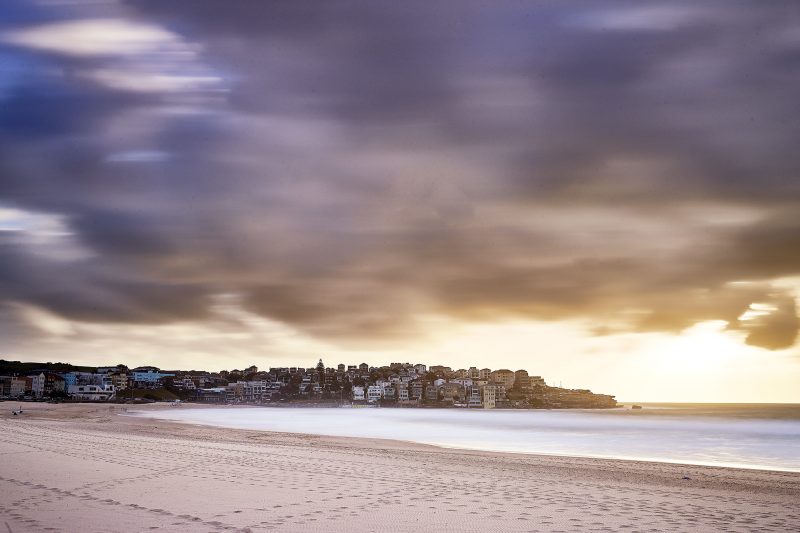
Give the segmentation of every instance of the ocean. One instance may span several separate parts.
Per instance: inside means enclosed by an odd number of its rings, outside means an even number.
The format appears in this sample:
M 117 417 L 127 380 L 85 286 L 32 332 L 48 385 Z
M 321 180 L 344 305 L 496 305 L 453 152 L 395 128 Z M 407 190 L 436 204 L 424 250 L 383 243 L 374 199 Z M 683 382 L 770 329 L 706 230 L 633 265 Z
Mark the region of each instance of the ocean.
M 182 408 L 136 413 L 140 415 L 181 422 L 232 428 L 364 438 L 394 439 L 461 449 L 624 459 L 800 472 L 800 405 L 737 404 L 643 404 L 641 411 L 624 408 L 605 410 L 512 410 L 381 408 L 372 409 L 269 407 L 238 408 L 234 407 Z

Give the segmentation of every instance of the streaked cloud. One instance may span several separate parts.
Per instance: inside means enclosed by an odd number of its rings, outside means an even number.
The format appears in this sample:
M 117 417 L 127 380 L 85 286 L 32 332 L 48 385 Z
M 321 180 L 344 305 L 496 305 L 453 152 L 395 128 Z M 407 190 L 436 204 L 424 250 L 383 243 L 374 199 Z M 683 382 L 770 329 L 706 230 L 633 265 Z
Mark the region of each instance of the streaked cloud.
M 105 160 L 112 163 L 153 163 L 164 162 L 169 158 L 169 154 L 165 152 L 154 150 L 127 150 L 127 151 L 112 153 Z
M 58 22 L 11 30 L 0 33 L 0 41 L 28 48 L 72 56 L 84 57 L 125 56 L 137 57 L 143 54 L 174 54 L 180 56 L 195 55 L 197 50 L 185 44 L 178 36 L 154 24 L 148 24 L 120 19 L 86 19 Z
M 657 2 L 645 5 L 616 2 L 533 4 L 498 2 L 368 4 L 186 1 L 132 2 L 59 5 L 52 12 L 14 1 L 0 8 L 10 13 L 0 30 L 1 53 L 13 59 L 0 69 L 0 201 L 16 210 L 0 227 L 0 299 L 76 323 L 88 337 L 92 324 L 104 328 L 183 327 L 217 331 L 220 295 L 236 294 L 238 312 L 282 326 L 329 349 L 368 348 L 395 354 L 437 338 L 442 328 L 522 322 L 579 325 L 586 336 L 684 335 L 698 324 L 714 324 L 714 337 L 779 351 L 796 346 L 798 285 L 785 281 L 800 276 L 800 197 L 795 96 L 800 90 L 798 23 L 792 6 L 742 2 Z M 20 213 L 59 222 L 61 247 L 82 251 L 58 260 L 40 255 L 16 236 Z
M 221 83 L 221 78 L 214 76 L 199 76 L 163 74 L 159 73 L 104 69 L 98 69 L 84 73 L 85 77 L 113 89 L 126 90 L 149 93 L 180 92 L 195 90 L 203 90 L 207 87 Z
M 624 7 L 618 6 L 611 7 L 605 6 L 598 6 L 595 10 L 588 9 L 584 12 L 569 18 L 570 23 L 581 27 L 605 31 L 671 31 L 700 20 L 706 14 L 699 3 L 693 7 L 677 2 L 672 5 L 654 3 L 650 5 L 635 4 L 631 3 Z

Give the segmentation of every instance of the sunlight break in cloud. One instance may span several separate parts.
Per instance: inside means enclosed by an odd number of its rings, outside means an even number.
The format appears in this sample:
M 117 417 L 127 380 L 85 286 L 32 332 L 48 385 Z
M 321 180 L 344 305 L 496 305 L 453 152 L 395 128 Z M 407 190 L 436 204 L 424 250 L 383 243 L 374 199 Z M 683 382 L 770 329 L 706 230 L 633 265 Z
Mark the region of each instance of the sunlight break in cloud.
M 30 48 L 73 56 L 86 57 L 115 55 L 122 56 L 135 56 L 146 53 L 161 53 L 168 52 L 181 55 L 194 54 L 195 50 L 183 43 L 178 36 L 156 25 L 134 22 L 121 19 L 90 19 L 47 24 L 0 33 L 0 41 Z

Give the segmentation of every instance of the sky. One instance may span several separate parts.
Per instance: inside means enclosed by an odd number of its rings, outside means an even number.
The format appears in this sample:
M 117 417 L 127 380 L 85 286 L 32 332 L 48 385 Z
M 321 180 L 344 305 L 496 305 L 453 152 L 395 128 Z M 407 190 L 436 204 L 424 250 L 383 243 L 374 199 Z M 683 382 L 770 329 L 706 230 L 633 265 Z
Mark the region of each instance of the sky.
M 0 6 L 0 358 L 210 370 L 294 365 L 417 362 L 463 367 L 526 369 L 554 385 L 591 389 L 633 401 L 800 402 L 800 348 L 797 341 L 800 268 L 800 6 L 795 2 L 725 1 L 554 1 L 256 2 L 229 0 L 4 0 Z

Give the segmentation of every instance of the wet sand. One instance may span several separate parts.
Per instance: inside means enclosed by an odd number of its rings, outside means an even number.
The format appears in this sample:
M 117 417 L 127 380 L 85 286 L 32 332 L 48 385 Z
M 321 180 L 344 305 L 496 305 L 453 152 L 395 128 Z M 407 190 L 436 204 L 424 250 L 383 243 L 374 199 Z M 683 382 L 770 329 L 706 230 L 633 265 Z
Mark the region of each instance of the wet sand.
M 124 406 L 23 404 L 23 415 L 11 416 L 12 402 L 0 404 L 0 531 L 312 531 L 410 531 L 797 531 L 800 527 L 800 474 L 672 464 L 451 450 L 402 442 L 259 432 L 177 424 L 143 417 L 122 416 Z M 175 409 L 164 405 L 130 406 L 129 410 Z

